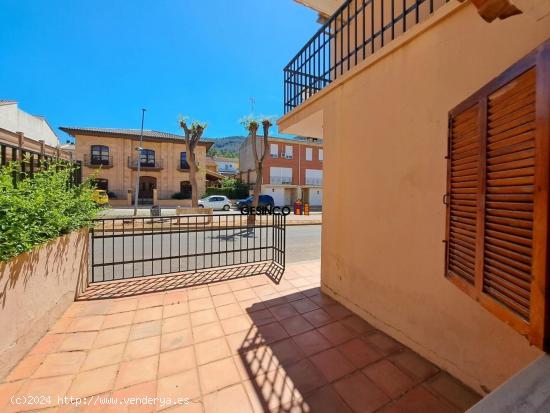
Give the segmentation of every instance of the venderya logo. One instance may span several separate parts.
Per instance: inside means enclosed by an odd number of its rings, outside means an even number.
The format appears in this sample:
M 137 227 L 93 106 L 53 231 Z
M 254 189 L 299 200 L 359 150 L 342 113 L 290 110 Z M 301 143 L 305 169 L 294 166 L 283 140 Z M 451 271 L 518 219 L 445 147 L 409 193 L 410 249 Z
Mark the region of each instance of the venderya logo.
M 240 210 L 241 214 L 244 215 L 289 215 L 291 211 L 290 207 L 286 206 L 282 207 L 272 206 L 274 207 L 268 206 L 262 206 L 258 207 L 250 206 L 243 206 Z

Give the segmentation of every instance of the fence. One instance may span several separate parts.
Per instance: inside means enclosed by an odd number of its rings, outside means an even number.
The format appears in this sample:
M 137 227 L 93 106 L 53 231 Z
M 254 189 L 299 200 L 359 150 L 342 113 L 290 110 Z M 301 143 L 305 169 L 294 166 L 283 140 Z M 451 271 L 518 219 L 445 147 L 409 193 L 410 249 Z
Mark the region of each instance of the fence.
M 199 215 L 117 218 L 96 219 L 91 230 L 91 262 L 90 282 L 112 281 L 165 274 L 189 272 L 194 273 L 200 270 L 261 263 L 271 264 L 270 271 L 282 274 L 285 264 L 285 237 L 286 217 L 282 215 L 263 215 L 251 216 L 239 214 L 223 214 L 218 215 Z

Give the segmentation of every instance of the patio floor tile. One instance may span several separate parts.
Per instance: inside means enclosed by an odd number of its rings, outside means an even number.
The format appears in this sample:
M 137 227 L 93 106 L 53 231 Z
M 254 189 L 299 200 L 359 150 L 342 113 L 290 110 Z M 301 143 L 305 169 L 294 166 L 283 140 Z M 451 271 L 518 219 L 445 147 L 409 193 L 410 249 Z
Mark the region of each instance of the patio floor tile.
M 216 339 L 200 343 L 195 345 L 195 351 L 197 359 L 198 364 L 201 365 L 206 364 L 210 362 L 229 357 L 231 354 L 230 350 L 225 338 L 221 337 Z
M 341 379 L 334 384 L 334 388 L 355 413 L 370 413 L 374 412 L 392 400 L 371 381 L 362 374 L 358 372 L 351 376 Z
M 350 373 L 355 369 L 353 365 L 345 359 L 345 358 L 337 349 L 333 348 L 317 354 L 311 357 L 310 359 L 321 372 L 329 382 L 336 380 Z
M 195 368 L 197 365 L 195 358 L 194 350 L 192 346 L 189 346 L 166 352 L 160 354 L 158 375 L 161 377 L 167 376 L 187 370 Z
M 252 413 L 253 411 L 245 390 L 242 384 L 238 384 L 207 395 L 204 399 L 204 409 L 205 413 L 218 413 L 222 412 L 227 413 Z
M 293 339 L 300 348 L 305 354 L 309 356 L 327 349 L 331 347 L 331 345 L 317 330 L 313 330 L 293 337 Z
M 362 372 L 369 378 L 388 395 L 393 398 L 396 398 L 407 391 L 415 385 L 413 379 L 403 372 L 389 361 L 387 360 L 383 360 L 366 367 Z
M 356 338 L 344 343 L 337 347 L 345 357 L 357 368 L 361 368 L 382 358 L 383 354 L 360 338 Z
M 86 353 L 82 351 L 77 352 L 66 352 L 49 354 L 44 360 L 40 367 L 36 371 L 33 376 L 35 378 L 56 376 L 77 373 L 86 357 Z
M 200 392 L 199 381 L 195 370 L 191 369 L 186 371 L 158 379 L 157 394 L 158 397 L 175 399 L 180 398 L 187 398 L 192 399 L 200 396 Z
M 69 393 L 71 396 L 80 397 L 90 396 L 110 391 L 113 387 L 118 368 L 117 364 L 111 366 L 103 367 L 79 373 L 75 378 L 70 388 Z
M 118 375 L 116 379 L 115 388 L 121 388 L 140 383 L 150 381 L 156 379 L 158 363 L 158 355 L 148 357 L 136 360 L 128 361 L 121 363 Z
M 241 381 L 238 371 L 233 359 L 230 357 L 225 359 L 219 360 L 205 365 L 199 366 L 199 373 L 201 386 L 204 394 L 210 393 Z
M 124 350 L 125 345 L 124 343 L 121 343 L 110 346 L 103 347 L 91 350 L 88 354 L 87 357 L 82 366 L 82 370 L 91 370 L 100 367 L 119 363 L 121 361 Z
M 319 287 L 319 262 L 290 264 L 279 285 L 273 284 L 267 277 L 255 276 L 203 286 L 148 293 L 133 297 L 75 302 L 0 385 L 0 412 L 31 410 L 37 406 L 11 406 L 10 395 L 50 394 L 56 402 L 58 396 L 99 395 L 105 400 L 115 397 L 181 398 L 177 404 L 162 403 L 126 406 L 43 406 L 39 413 L 88 412 L 167 412 L 279 413 L 360 412 L 463 412 L 478 400 L 479 396 L 456 380 L 398 342 L 375 328 L 323 293 Z

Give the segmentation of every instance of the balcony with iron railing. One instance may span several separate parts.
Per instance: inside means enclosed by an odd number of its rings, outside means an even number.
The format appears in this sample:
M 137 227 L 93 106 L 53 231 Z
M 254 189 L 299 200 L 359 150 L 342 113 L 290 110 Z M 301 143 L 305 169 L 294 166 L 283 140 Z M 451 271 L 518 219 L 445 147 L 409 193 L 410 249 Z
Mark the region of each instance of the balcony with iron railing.
M 284 114 L 289 112 L 385 46 L 397 37 L 427 18 L 436 10 L 446 4 L 450 0 L 346 0 L 287 65 L 284 69 Z
M 159 170 L 163 169 L 163 164 L 162 160 L 158 160 L 156 159 L 152 160 L 148 160 L 146 161 L 142 159 L 140 163 L 140 169 L 145 170 Z M 137 169 L 138 159 L 139 158 L 136 158 L 128 157 L 128 167 L 132 169 Z
M 84 156 L 84 166 L 91 168 L 109 168 L 113 167 L 113 158 L 111 155 L 105 156 L 106 155 L 101 156 L 97 156 L 86 154 Z
M 322 186 L 323 182 L 323 179 L 321 178 L 314 178 L 306 177 L 305 180 L 305 185 L 316 186 Z

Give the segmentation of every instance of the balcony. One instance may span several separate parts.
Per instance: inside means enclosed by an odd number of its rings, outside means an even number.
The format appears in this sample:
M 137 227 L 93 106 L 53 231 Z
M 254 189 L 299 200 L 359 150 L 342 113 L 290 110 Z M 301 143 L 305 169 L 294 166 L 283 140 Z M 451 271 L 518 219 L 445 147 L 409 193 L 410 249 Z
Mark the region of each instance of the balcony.
M 446 4 L 450 0 L 421 0 L 397 2 L 393 0 L 346 0 L 287 65 L 284 69 L 284 113 L 286 114 L 356 66 L 400 35 L 428 17 L 436 10 Z
M 282 185 L 291 185 L 292 183 L 292 177 L 271 176 L 270 176 L 270 182 L 271 184 Z
M 189 166 L 188 162 L 184 161 L 180 161 L 178 164 L 178 168 L 177 166 L 178 171 L 185 172 L 189 172 L 190 167 Z
M 322 186 L 323 182 L 323 179 L 321 178 L 308 178 L 306 177 L 305 181 L 305 185 L 316 186 Z
M 162 160 L 155 160 L 157 159 L 149 161 L 146 162 L 142 160 L 140 163 L 140 169 L 145 170 L 159 170 L 163 169 L 163 164 Z M 128 167 L 132 169 L 137 169 L 138 159 L 139 158 L 134 158 L 128 157 Z
M 112 168 L 113 166 L 113 157 L 109 155 L 108 157 L 103 156 L 99 157 L 100 156 L 92 156 L 88 154 L 85 154 L 84 157 L 84 162 L 83 162 L 86 167 L 93 168 Z

